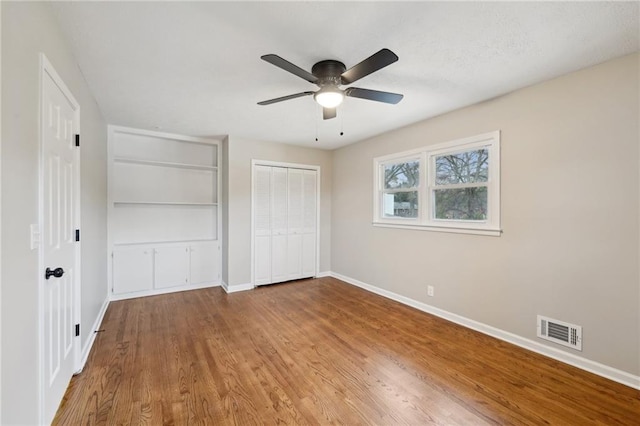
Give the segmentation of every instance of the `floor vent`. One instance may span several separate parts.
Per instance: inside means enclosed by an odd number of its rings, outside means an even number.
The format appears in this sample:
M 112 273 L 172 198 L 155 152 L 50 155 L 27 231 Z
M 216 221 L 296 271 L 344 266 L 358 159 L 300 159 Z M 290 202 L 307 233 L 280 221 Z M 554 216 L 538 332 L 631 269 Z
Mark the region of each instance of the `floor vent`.
M 537 315 L 537 336 L 543 339 L 551 341 L 577 350 L 582 351 L 582 327 L 572 324 L 567 323 L 550 318 Z

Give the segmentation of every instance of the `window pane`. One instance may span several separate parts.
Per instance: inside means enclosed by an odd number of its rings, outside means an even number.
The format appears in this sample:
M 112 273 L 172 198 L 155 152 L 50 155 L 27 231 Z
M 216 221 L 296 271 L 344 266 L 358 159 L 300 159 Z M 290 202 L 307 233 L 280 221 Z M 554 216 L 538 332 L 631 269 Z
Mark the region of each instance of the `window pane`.
M 409 191 L 407 192 L 385 193 L 383 195 L 383 213 L 385 217 L 393 217 L 414 218 L 418 217 L 418 191 Z
M 384 188 L 389 189 L 410 188 L 417 187 L 419 183 L 419 161 L 415 161 L 384 165 Z
M 436 165 L 436 185 L 450 184 L 484 182 L 488 180 L 488 149 L 480 149 L 451 155 L 437 156 L 435 161 Z
M 486 220 L 487 216 L 487 187 L 474 187 L 472 188 L 450 189 L 435 190 L 435 215 L 436 219 L 462 220 Z

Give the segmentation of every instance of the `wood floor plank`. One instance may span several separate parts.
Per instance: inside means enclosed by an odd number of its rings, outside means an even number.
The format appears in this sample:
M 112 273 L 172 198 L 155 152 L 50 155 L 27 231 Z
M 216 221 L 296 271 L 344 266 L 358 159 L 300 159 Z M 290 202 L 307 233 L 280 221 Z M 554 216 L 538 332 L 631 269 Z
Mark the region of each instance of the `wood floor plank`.
M 115 302 L 110 304 L 83 373 L 73 378 L 54 421 L 56 425 L 112 425 L 119 424 L 154 425 L 249 425 L 253 424 L 340 425 L 374 424 L 447 425 L 638 425 L 640 417 L 640 392 L 373 294 L 331 278 L 324 278 L 263 287 L 247 292 L 227 294 L 219 287 Z

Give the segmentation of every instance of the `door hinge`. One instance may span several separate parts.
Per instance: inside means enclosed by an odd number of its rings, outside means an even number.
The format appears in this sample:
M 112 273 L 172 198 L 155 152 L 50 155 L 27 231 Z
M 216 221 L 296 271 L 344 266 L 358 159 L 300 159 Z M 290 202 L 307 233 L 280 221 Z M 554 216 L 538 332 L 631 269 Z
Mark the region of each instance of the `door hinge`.
M 75 146 L 78 147 L 80 146 L 80 136 L 81 135 L 77 134 L 75 136 Z
M 80 335 L 80 324 L 76 324 L 75 327 L 75 335 L 76 337 Z
M 80 231 L 81 230 L 77 229 L 75 231 L 75 241 L 78 242 L 80 241 Z

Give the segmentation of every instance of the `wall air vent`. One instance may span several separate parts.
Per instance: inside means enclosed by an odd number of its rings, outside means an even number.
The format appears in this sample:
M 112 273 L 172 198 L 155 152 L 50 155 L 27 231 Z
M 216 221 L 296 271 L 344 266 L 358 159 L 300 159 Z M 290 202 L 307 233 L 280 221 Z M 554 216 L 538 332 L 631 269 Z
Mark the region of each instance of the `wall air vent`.
M 537 337 L 554 342 L 577 350 L 582 351 L 582 327 L 572 324 L 567 323 L 550 318 L 538 315 L 537 318 Z

